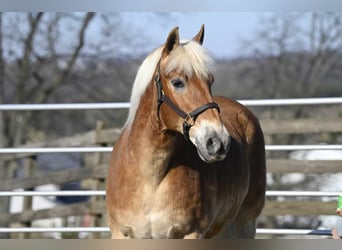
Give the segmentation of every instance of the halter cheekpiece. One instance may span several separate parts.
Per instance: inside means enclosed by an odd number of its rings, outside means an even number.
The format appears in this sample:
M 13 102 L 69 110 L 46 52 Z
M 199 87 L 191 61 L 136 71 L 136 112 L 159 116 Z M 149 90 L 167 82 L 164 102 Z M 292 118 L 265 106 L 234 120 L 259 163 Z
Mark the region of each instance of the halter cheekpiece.
M 218 110 L 220 113 L 220 109 L 217 103 L 213 102 L 207 103 L 195 109 L 191 112 L 187 113 L 180 108 L 169 99 L 165 94 L 163 90 L 160 74 L 160 64 L 158 64 L 158 70 L 154 78 L 154 83 L 156 84 L 157 90 L 157 113 L 159 118 L 160 108 L 162 103 L 164 103 L 168 105 L 174 112 L 184 119 L 183 124 L 183 134 L 186 139 L 189 140 L 189 132 L 190 128 L 194 125 L 197 118 L 200 114 L 209 109 L 214 108 Z

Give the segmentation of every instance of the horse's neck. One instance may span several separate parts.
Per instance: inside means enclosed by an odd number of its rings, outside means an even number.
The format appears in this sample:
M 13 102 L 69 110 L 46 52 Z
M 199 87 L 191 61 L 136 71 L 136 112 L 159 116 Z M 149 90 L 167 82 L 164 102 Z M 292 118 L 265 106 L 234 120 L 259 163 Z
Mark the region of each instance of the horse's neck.
M 175 138 L 171 133 L 164 130 L 157 115 L 157 101 L 153 93 L 153 85 L 147 88 L 146 92 L 142 97 L 134 118 L 132 123 L 129 127 L 129 138 L 128 142 L 132 151 L 135 155 L 134 156 L 138 161 L 137 167 L 141 167 L 141 172 L 148 178 L 153 178 L 158 179 L 163 177 L 167 170 L 168 164 L 173 150 Z

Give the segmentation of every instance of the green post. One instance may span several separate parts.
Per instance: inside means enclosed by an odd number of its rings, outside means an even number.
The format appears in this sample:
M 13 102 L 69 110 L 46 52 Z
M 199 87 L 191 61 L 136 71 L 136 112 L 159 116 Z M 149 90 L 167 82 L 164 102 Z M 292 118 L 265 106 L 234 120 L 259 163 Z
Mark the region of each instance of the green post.
M 341 193 L 338 198 L 337 209 L 338 210 L 342 210 L 342 193 Z

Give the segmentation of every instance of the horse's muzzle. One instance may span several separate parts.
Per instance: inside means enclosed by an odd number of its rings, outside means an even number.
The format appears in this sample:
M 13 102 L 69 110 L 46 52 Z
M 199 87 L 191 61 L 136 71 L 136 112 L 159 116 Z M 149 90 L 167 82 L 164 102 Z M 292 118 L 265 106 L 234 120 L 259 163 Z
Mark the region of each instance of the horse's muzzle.
M 226 156 L 231 144 L 231 139 L 229 133 L 223 126 L 219 131 L 215 131 L 208 129 L 207 133 L 200 133 L 198 137 L 196 137 L 194 145 L 196 146 L 199 157 L 204 161 L 208 163 L 224 160 Z
M 217 137 L 212 137 L 207 140 L 206 146 L 208 154 L 211 155 L 215 156 L 216 155 L 220 155 L 225 153 L 225 146 L 223 142 Z

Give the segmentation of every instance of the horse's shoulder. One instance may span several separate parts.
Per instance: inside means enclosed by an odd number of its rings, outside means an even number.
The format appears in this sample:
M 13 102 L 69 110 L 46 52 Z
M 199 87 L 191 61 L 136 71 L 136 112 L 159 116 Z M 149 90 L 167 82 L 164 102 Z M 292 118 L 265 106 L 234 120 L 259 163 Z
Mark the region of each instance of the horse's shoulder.
M 223 114 L 240 115 L 241 117 L 245 117 L 245 119 L 253 120 L 256 118 L 255 117 L 251 110 L 250 110 L 245 106 L 237 101 L 226 97 L 219 96 L 215 96 L 214 99 L 219 105 L 220 108 L 223 113 Z
M 226 126 L 232 126 L 239 131 L 239 134 L 244 136 L 247 142 L 250 142 L 254 138 L 256 134 L 262 133 L 259 121 L 252 111 L 242 104 L 232 99 L 226 97 L 218 96 L 213 99 L 217 102 L 220 108 L 221 112 L 221 116 Z

